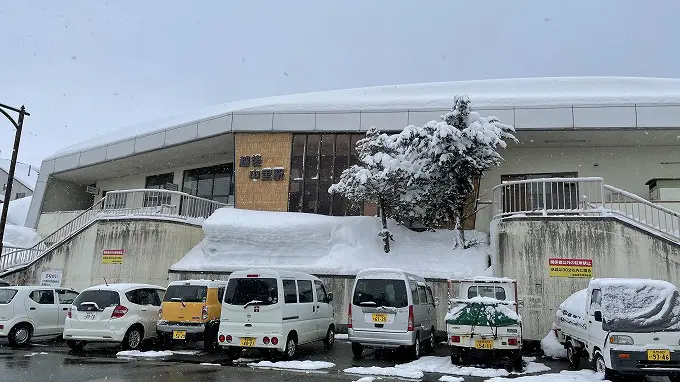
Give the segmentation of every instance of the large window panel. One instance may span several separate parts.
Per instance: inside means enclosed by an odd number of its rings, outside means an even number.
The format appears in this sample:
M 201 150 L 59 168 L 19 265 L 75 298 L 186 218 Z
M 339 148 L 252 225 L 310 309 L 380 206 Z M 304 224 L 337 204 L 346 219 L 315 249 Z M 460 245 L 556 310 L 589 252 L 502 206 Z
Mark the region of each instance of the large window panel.
M 288 211 L 295 212 L 302 212 L 302 181 L 298 180 L 292 180 L 290 186 L 289 194 Z
M 292 153 L 290 174 L 291 180 L 300 180 L 303 178 L 304 160 L 304 154 L 305 147 L 306 135 L 302 134 L 298 134 L 293 137 Z
M 321 136 L 317 134 L 311 134 L 307 136 L 306 154 L 305 159 L 304 174 L 303 178 L 307 180 L 312 179 L 318 179 L 319 150 L 321 140 Z
M 320 152 L 319 177 L 322 181 L 329 181 L 333 180 L 333 160 L 335 140 L 335 135 L 326 134 L 322 136 Z
M 342 171 L 349 168 L 350 142 L 350 135 L 343 134 L 337 135 L 336 142 L 336 147 L 334 163 L 334 174 L 333 179 L 337 182 L 340 178 Z
M 302 205 L 303 204 L 302 212 L 311 213 L 316 213 L 317 201 L 318 185 L 318 181 L 304 181 L 304 189 Z
M 331 206 L 333 197 L 341 198 L 341 195 L 333 195 L 327 192 L 328 190 L 333 183 L 329 181 L 321 181 L 319 184 L 318 200 L 317 205 L 318 207 L 316 213 L 326 215 L 331 215 Z

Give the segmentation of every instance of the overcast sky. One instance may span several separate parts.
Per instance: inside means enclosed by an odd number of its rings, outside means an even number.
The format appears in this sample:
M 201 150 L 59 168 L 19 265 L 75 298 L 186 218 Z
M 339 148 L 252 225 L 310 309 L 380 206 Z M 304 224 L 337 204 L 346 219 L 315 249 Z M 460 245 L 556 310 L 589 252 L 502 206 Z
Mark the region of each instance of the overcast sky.
M 576 0 L 568 1 L 418 1 L 384 0 L 303 1 L 65 0 L 0 1 L 0 35 L 3 41 L 0 56 L 0 103 L 16 106 L 24 104 L 32 115 L 26 119 L 19 160 L 39 165 L 42 159 L 60 148 L 124 126 L 229 101 L 298 92 L 403 83 L 515 77 L 612 75 L 621 76 L 680 77 L 677 16 L 680 12 L 680 1 Z M 9 158 L 14 133 L 10 123 L 0 118 L 0 157 Z

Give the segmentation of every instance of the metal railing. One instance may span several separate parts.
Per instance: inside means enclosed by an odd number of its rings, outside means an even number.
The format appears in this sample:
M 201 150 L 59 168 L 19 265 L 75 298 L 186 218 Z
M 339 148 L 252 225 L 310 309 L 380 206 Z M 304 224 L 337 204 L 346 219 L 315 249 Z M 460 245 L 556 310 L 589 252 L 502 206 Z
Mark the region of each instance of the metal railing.
M 551 178 L 514 181 L 503 183 L 493 188 L 493 219 L 500 219 L 514 216 L 533 215 L 565 215 L 611 215 L 680 242 L 680 213 L 651 202 L 639 196 L 605 184 L 602 178 L 592 177 L 590 178 Z
M 89 208 L 30 248 L 14 250 L 2 253 L 0 257 L 0 272 L 5 272 L 10 269 L 30 264 L 54 248 L 90 225 L 96 220 L 114 217 L 152 217 L 162 219 L 177 219 L 194 224 L 199 224 L 216 210 L 229 205 L 194 196 L 177 191 L 142 189 L 109 191 L 106 196 Z

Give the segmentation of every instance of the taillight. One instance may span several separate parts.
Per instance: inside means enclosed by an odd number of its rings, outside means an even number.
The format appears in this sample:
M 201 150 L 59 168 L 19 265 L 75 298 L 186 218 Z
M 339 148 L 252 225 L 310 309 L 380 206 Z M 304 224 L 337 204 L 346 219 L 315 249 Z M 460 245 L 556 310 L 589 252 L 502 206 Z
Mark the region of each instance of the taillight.
M 451 342 L 454 343 L 460 343 L 461 339 L 461 337 L 459 336 L 451 336 Z
M 68 319 L 72 318 L 72 309 L 70 306 L 67 313 L 67 318 L 70 318 Z
M 128 308 L 127 308 L 123 306 L 119 305 L 115 307 L 112 313 L 111 318 L 122 318 L 128 312 Z
M 4 330 L 4 325 L 0 325 L 0 330 Z
M 518 339 L 516 338 L 509 338 L 508 341 L 508 345 L 511 346 L 516 346 L 518 343 Z
M 226 341 L 226 339 L 224 335 L 219 335 L 218 339 L 220 343 L 221 342 L 222 343 Z
M 263 339 L 263 343 L 266 345 L 270 343 L 270 341 L 269 337 L 265 336 Z
M 277 337 L 272 337 L 271 340 L 271 344 L 273 345 L 277 345 L 278 343 L 279 342 Z
M 207 306 L 203 306 L 202 309 L 202 318 L 203 320 L 207 320 L 208 318 L 208 308 Z
M 158 318 L 160 321 L 162 318 L 163 309 L 161 309 L 163 308 L 159 309 Z
M 409 311 L 408 322 L 408 326 L 407 331 L 414 331 L 414 310 L 413 305 L 409 305 Z
M 231 343 L 232 341 L 232 337 L 231 335 L 227 335 L 226 338 L 226 342 Z
M 352 305 L 350 302 L 349 306 L 348 315 L 348 323 L 347 327 L 350 328 L 352 328 Z

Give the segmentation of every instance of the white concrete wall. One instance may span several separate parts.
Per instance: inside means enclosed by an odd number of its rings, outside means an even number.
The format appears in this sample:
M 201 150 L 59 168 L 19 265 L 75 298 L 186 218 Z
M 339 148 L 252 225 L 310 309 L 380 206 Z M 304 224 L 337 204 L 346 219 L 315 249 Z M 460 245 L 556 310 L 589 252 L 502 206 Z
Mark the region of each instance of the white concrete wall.
M 55 212 L 45 213 L 41 214 L 38 224 L 36 229 L 39 235 L 44 238 L 46 237 L 72 220 L 82 213 L 84 211 L 69 211 L 65 212 Z
M 678 161 L 680 150 L 678 146 L 643 146 L 639 147 L 579 147 L 545 148 L 524 148 L 512 147 L 500 152 L 505 159 L 499 167 L 485 173 L 480 185 L 479 200 L 493 200 L 492 189 L 501 183 L 501 175 L 559 172 L 576 172 L 579 177 L 603 177 L 605 183 L 649 200 L 649 188 L 645 183 L 652 178 L 677 178 L 680 173 L 680 164 L 672 164 L 662 165 L 661 162 Z M 489 206 L 478 213 L 475 226 L 478 231 L 488 232 L 493 207 Z M 680 203 L 670 203 L 664 206 L 680 212 Z
M 593 277 L 628 277 L 661 279 L 680 286 L 680 245 L 651 235 L 639 229 L 609 217 L 585 218 L 553 217 L 546 219 L 538 217 L 510 219 L 495 224 L 491 234 L 492 248 L 497 248 L 497 255 L 494 259 L 496 275 L 518 279 L 519 298 L 524 301 L 524 307 L 520 312 L 523 318 L 525 339 L 539 340 L 550 330 L 554 317 L 555 310 L 563 300 L 573 293 L 588 286 L 588 278 L 549 277 L 549 258 L 576 258 L 593 260 Z

